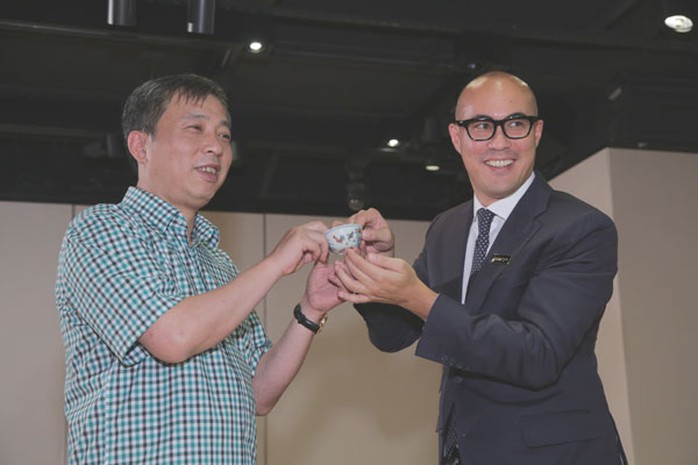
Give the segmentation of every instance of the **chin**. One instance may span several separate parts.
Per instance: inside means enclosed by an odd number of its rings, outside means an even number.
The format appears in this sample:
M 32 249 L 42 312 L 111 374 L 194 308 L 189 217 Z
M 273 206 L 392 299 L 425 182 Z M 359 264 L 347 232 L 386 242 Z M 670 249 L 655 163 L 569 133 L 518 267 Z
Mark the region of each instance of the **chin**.
M 198 210 L 206 206 L 213 198 L 215 194 L 216 193 L 212 194 L 204 194 L 196 195 L 196 196 L 192 198 L 192 204 L 195 204 L 197 208 L 196 209 Z

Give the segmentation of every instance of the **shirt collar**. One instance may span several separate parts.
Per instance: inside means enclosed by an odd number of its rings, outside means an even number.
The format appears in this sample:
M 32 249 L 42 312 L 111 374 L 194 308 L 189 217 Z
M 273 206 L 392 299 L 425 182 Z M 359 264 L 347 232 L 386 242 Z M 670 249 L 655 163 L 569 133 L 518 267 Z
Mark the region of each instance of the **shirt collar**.
M 514 193 L 509 196 L 494 202 L 486 208 L 491 211 L 500 218 L 506 220 L 530 186 L 534 179 L 536 173 L 532 172 L 529 177 Z M 483 206 L 479 200 L 478 201 L 476 194 L 473 197 L 473 212 L 475 216 L 477 212 Z
M 164 234 L 182 235 L 186 239 L 188 232 L 188 225 L 185 217 L 175 206 L 155 195 L 139 188 L 131 186 L 127 191 L 121 203 L 123 207 L 132 210 L 140 216 L 142 220 L 153 228 L 160 231 Z M 215 246 L 219 243 L 220 233 L 217 227 L 197 212 L 192 233 L 192 247 L 202 242 Z

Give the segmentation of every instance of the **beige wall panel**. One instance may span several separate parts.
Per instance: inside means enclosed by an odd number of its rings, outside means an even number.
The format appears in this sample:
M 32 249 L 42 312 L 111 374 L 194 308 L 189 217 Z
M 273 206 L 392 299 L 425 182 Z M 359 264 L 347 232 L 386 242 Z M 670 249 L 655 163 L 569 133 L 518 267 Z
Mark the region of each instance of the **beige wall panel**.
M 0 311 L 0 366 L 3 372 L 0 387 L 0 464 L 15 465 L 58 464 L 63 463 L 65 451 L 65 424 L 63 407 L 64 357 L 58 314 L 55 307 L 54 288 L 58 254 L 65 229 L 71 218 L 71 205 L 0 202 L 0 293 L 2 300 Z
M 629 461 L 634 464 L 632 428 L 628 398 L 628 383 L 625 362 L 626 357 L 624 343 L 621 307 L 621 294 L 618 283 L 618 276 L 614 282 L 614 293 L 608 305 L 600 327 L 596 349 L 600 375 L 603 381 L 610 408 L 614 416 Z M 609 150 L 603 150 L 553 179 L 549 182 L 555 189 L 568 192 L 596 207 L 611 217 L 614 217 L 611 175 L 610 171 Z M 623 266 L 619 263 L 619 273 L 623 272 Z
M 394 463 L 403 465 L 435 463 L 437 455 L 437 439 L 434 431 L 437 411 L 440 366 L 415 357 L 414 346 L 396 354 L 381 353 L 369 343 L 364 322 L 350 305 L 344 303 L 331 312 L 327 326 L 317 337 L 297 378 L 268 417 L 267 430 L 267 465 L 354 465 L 360 463 Z M 275 341 L 292 320 L 292 308 L 301 297 L 309 267 L 283 280 L 272 290 L 267 302 L 268 331 Z M 418 254 L 427 224 L 423 222 L 395 221 L 393 225 L 398 239 L 398 255 L 411 260 Z M 268 250 L 272 248 L 288 228 L 315 218 L 285 215 L 269 215 L 267 223 Z M 332 218 L 325 221 L 330 226 Z
M 228 254 L 239 269 L 243 271 L 249 268 L 263 259 L 265 255 L 264 242 L 264 215 L 260 214 L 204 211 L 203 215 L 221 230 L 221 248 Z M 257 420 L 258 434 L 258 460 L 257 465 L 265 465 L 264 456 L 266 445 L 264 440 L 266 436 L 266 419 L 258 416 Z M 265 314 L 264 301 L 256 309 L 265 323 Z
M 205 211 L 201 213 L 221 230 L 221 247 L 231 258 L 240 270 L 245 270 L 262 260 L 265 255 L 264 244 L 264 216 L 260 214 Z
M 698 462 L 698 434 L 693 426 L 698 410 L 694 392 L 698 392 L 695 331 L 698 326 L 693 266 L 698 260 L 698 217 L 696 211 L 698 159 L 695 155 L 612 149 L 600 152 L 552 181 L 554 187 L 571 192 L 611 215 L 618 225 L 620 240 L 619 272 L 614 293 L 602 325 L 597 346 L 599 367 L 618 426 L 634 465 L 665 463 L 692 465 Z M 396 354 L 383 354 L 370 345 L 362 319 L 347 303 L 334 310 L 324 331 L 318 336 L 296 380 L 267 419 L 260 420 L 260 465 L 293 465 L 377 463 L 424 464 L 436 462 L 437 440 L 434 428 L 437 409 L 440 366 L 414 356 L 414 346 Z M 53 293 L 59 244 L 73 210 L 72 206 L 0 202 L 0 291 L 4 297 L 0 319 L 0 361 L 5 375 L 0 386 L 0 464 L 63 463 L 65 436 L 63 409 L 63 351 Z M 316 218 L 296 216 L 207 212 L 203 213 L 222 229 L 222 246 L 243 271 L 270 251 L 287 228 Z M 291 310 L 301 296 L 309 266 L 282 280 L 258 308 L 274 341 L 292 320 Z M 421 248 L 428 222 L 390 221 L 397 234 L 397 255 L 412 262 Z
M 652 465 L 656 464 L 691 465 L 698 463 L 698 429 L 694 426 L 698 413 L 698 370 L 696 332 L 698 325 L 698 305 L 695 298 L 697 277 L 695 267 L 698 262 L 698 210 L 696 206 L 698 187 L 695 178 L 698 171 L 698 157 L 694 154 L 622 150 L 613 150 L 610 157 L 615 217 L 621 234 L 619 283 L 622 295 L 623 325 L 627 362 L 628 386 L 636 465 Z

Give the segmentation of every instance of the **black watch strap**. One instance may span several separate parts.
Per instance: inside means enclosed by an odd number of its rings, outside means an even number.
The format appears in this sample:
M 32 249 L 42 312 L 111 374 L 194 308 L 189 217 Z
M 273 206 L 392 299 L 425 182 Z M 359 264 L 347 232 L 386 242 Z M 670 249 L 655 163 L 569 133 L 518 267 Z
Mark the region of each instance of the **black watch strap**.
M 327 320 L 326 314 L 319 323 L 316 323 L 307 318 L 302 312 L 300 303 L 294 307 L 293 314 L 298 323 L 308 329 L 314 333 L 319 333 L 322 328 Z

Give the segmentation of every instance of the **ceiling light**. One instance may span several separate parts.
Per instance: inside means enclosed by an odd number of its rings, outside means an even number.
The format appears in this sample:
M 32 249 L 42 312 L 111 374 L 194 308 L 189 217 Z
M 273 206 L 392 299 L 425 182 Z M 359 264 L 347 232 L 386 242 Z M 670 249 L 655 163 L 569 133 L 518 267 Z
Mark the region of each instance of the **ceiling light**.
M 392 138 L 387 141 L 388 148 L 389 147 L 394 148 L 400 145 L 400 141 L 399 140 L 395 138 Z
M 670 28 L 679 33 L 686 33 L 691 31 L 693 26 L 693 21 L 687 16 L 678 14 L 676 15 L 667 16 L 664 21 L 665 25 Z
M 439 171 L 440 169 L 440 165 L 437 163 L 432 161 L 428 161 L 425 165 L 425 169 L 428 171 L 433 172 Z
M 257 54 L 258 54 L 264 51 L 265 47 L 264 43 L 258 40 L 253 40 L 248 43 L 247 49 L 252 53 Z
M 698 12 L 695 10 L 694 0 L 662 0 L 661 10 L 664 18 L 664 24 L 675 32 L 682 33 L 686 33 L 691 31 L 693 27 L 693 19 Z
M 109 25 L 118 26 L 135 26 L 136 22 L 136 0 L 108 0 L 108 14 L 107 21 Z

